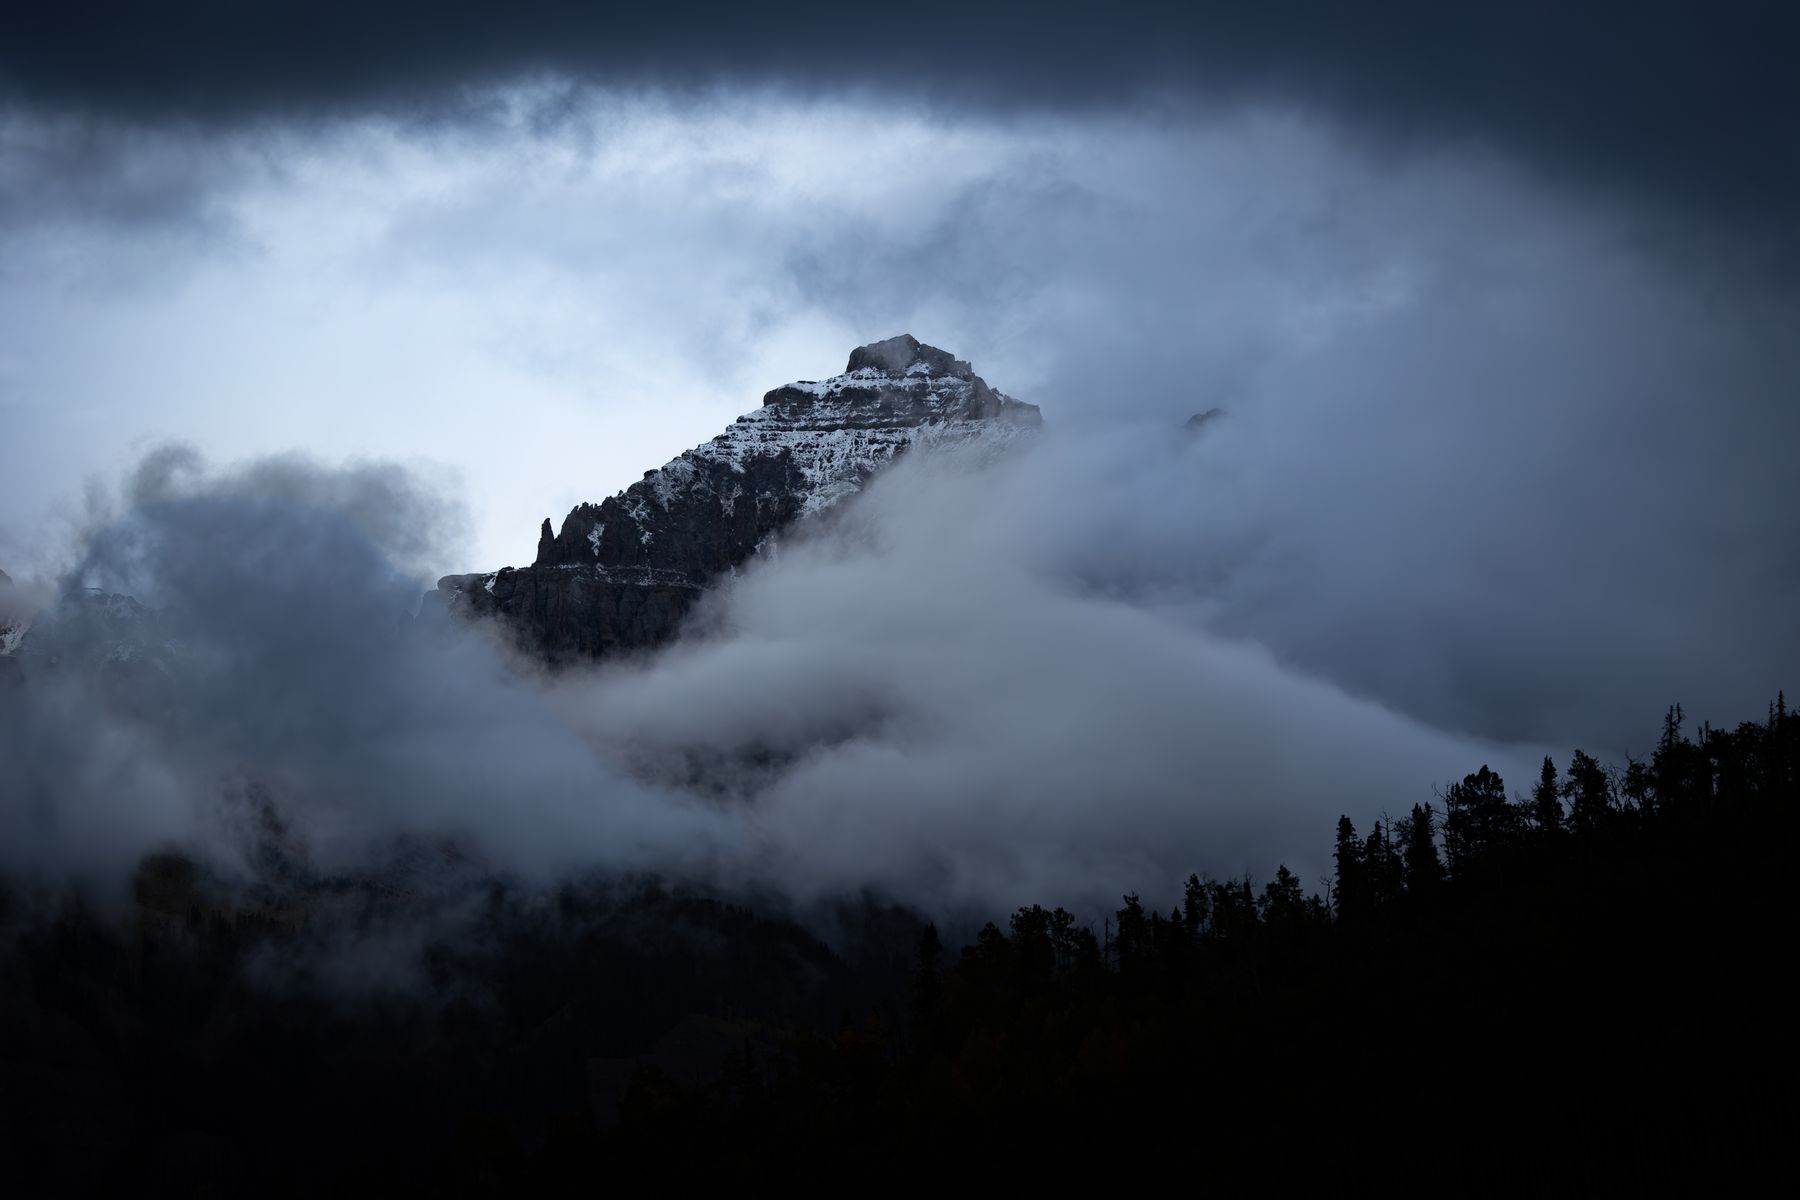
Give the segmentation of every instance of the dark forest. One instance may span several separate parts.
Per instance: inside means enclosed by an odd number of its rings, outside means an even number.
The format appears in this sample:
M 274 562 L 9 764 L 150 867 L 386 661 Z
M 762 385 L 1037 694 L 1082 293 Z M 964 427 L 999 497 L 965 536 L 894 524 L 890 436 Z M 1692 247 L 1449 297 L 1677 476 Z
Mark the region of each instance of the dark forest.
M 483 935 L 426 946 L 427 980 L 411 991 L 356 1001 L 256 982 L 255 963 L 306 938 L 307 915 L 265 898 L 213 895 L 192 863 L 165 854 L 143 864 L 126 922 L 15 888 L 5 892 L 4 1167 L 30 1191 L 293 1194 L 371 1188 L 464 1194 L 595 1193 L 627 1181 L 868 1181 L 965 1167 L 1023 1179 L 1088 1170 L 1123 1178 L 1187 1165 L 1195 1179 L 1547 1191 L 1718 1184 L 1776 1164 L 1792 1118 L 1783 874 L 1792 839 L 1800 724 L 1778 697 L 1763 720 L 1692 731 L 1671 707 L 1652 755 L 1614 767 L 1579 751 L 1518 790 L 1484 766 L 1409 811 L 1337 822 L 1334 876 L 1310 891 L 1283 865 L 1267 880 L 1190 878 L 1177 895 L 1128 896 L 1095 927 L 1058 908 L 1024 907 L 961 940 L 873 899 L 840 910 L 831 947 L 795 922 L 643 881 L 563 888 L 544 913 L 494 885 L 474 919 Z M 337 891 L 368 912 L 384 902 L 376 883 L 312 881 L 300 910 Z

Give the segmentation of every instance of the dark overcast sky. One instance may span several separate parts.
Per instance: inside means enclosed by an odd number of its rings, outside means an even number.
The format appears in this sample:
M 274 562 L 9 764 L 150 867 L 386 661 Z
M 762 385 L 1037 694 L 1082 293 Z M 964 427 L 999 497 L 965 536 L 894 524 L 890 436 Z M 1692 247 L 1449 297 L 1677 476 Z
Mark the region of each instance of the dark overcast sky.
M 372 110 L 443 112 L 467 88 L 545 70 L 611 86 L 705 87 L 722 83 L 770 83 L 812 92 L 874 87 L 949 105 L 1075 108 L 1124 104 L 1148 96 L 1287 100 L 1331 114 L 1376 139 L 1482 138 L 1560 175 L 1653 198 L 1707 221 L 1785 236 L 1800 202 L 1800 6 L 1776 0 L 1578 4 L 1539 2 L 1448 4 L 1419 0 L 1350 4 L 1321 0 L 1177 4 L 915 3 L 902 6 L 685 4 L 618 6 L 530 0 L 500 6 L 482 3 L 138 3 L 14 6 L 0 29 L 0 76 L 26 102 L 135 122 L 178 120 L 214 123 Z

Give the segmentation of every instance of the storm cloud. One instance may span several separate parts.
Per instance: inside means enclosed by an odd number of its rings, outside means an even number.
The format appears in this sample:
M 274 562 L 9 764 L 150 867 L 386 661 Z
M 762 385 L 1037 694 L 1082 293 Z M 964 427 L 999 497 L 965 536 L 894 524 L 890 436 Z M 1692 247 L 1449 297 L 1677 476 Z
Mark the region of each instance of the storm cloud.
M 1392 146 L 1482 141 L 1561 176 L 1692 211 L 1710 222 L 1750 222 L 1785 240 L 1788 216 L 1800 206 L 1800 155 L 1789 132 L 1800 118 L 1800 88 L 1788 67 L 1800 42 L 1800 17 L 1779 0 L 1574 7 L 1546 2 L 1448 6 L 1404 0 L 1352 7 L 1315 0 L 1265 4 L 952 5 L 929 2 L 867 11 L 820 4 L 785 5 L 779 18 L 734 4 L 698 3 L 627 12 L 553 0 L 532 0 L 500 11 L 483 4 L 236 5 L 195 0 L 150 8 L 125 2 L 15 12 L 0 47 L 0 77 L 22 103 L 114 120 L 214 125 L 330 117 L 379 110 L 433 119 L 480 119 L 482 88 L 546 75 L 611 89 L 777 87 L 807 96 L 856 91 L 969 109 L 1095 110 L 1164 97 L 1179 103 L 1291 105 L 1343 121 L 1355 136 Z

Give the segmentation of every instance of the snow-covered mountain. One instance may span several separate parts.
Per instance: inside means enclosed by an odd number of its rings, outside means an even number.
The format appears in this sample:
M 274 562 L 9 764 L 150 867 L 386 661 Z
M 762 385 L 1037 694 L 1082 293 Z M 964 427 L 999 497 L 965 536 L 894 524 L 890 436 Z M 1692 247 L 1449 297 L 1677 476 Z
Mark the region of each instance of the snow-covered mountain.
M 458 616 L 497 617 L 510 625 L 527 648 L 551 660 L 576 660 L 666 642 L 706 585 L 746 561 L 778 531 L 833 509 L 904 452 L 933 446 L 977 444 L 998 450 L 1039 427 L 1039 409 L 996 391 L 953 355 L 904 335 L 854 349 L 844 373 L 823 381 L 799 381 L 767 392 L 759 409 L 741 416 L 721 434 L 598 504 L 577 505 L 556 531 L 544 520 L 536 561 L 529 567 L 443 578 L 436 598 Z

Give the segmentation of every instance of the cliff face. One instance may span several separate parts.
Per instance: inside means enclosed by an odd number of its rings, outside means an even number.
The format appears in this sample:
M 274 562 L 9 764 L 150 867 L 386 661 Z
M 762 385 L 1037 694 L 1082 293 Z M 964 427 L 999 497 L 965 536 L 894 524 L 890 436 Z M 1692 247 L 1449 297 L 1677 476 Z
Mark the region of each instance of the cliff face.
M 20 676 L 14 652 L 25 634 L 25 621 L 15 612 L 14 583 L 4 571 L 0 571 L 0 695 L 19 684 Z
M 707 585 L 749 559 L 774 533 L 841 503 L 902 453 L 931 444 L 982 442 L 1000 445 L 1038 428 L 1039 409 L 996 392 L 954 356 L 904 335 L 853 350 L 844 373 L 822 382 L 796 382 L 767 392 L 759 409 L 743 416 L 710 442 L 690 450 L 613 497 L 574 508 L 555 532 L 545 519 L 535 562 L 529 567 L 440 579 L 436 599 L 457 616 L 497 618 L 506 624 L 526 649 L 552 662 L 574 661 L 667 642 Z
M 23 637 L 24 623 L 23 617 L 15 612 L 15 586 L 7 573 L 0 569 L 0 658 L 10 657 L 18 642 Z
M 160 615 L 128 596 L 88 588 L 64 590 L 50 606 L 9 626 L 0 618 L 0 692 L 11 690 L 22 696 L 25 686 L 71 676 L 87 679 L 115 710 L 143 715 L 158 711 L 171 702 L 167 684 L 174 678 L 182 651 L 171 640 Z

